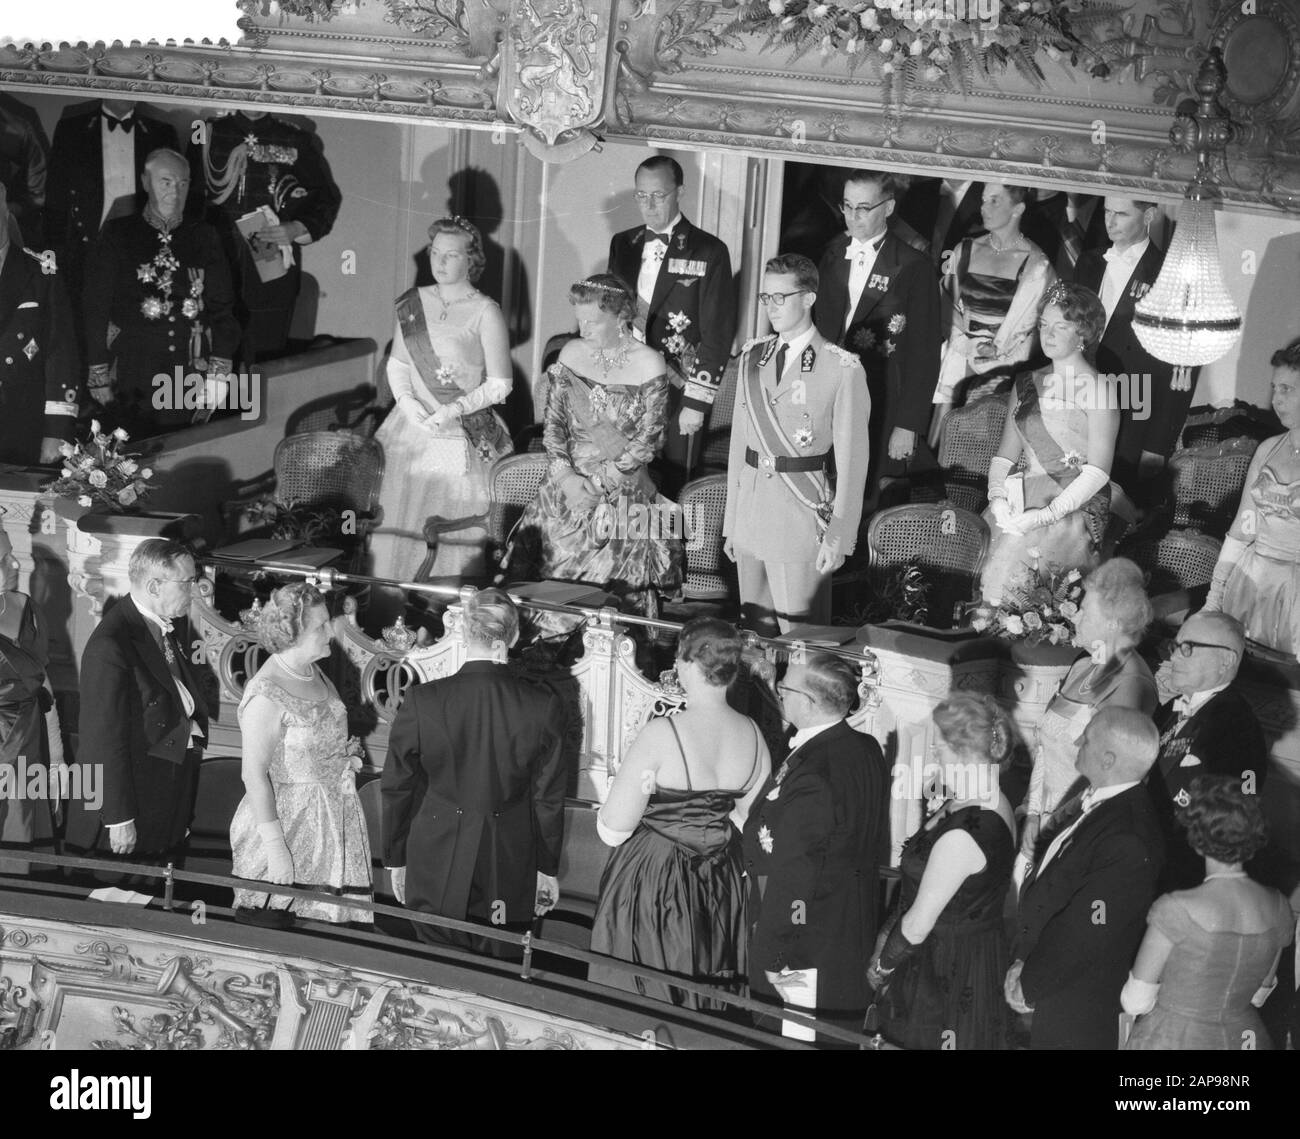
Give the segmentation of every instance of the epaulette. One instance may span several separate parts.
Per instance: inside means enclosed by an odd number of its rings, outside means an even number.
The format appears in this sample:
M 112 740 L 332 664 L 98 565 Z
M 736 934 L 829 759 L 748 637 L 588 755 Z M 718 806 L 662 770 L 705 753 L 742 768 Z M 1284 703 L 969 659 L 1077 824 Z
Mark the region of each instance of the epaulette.
M 25 247 L 21 250 L 42 265 L 43 271 L 47 262 L 44 254 Z M 49 263 L 51 267 L 46 271 L 51 274 L 57 273 L 57 262 L 52 257 Z
M 748 352 L 756 346 L 761 344 L 765 344 L 775 338 L 776 333 L 771 333 L 767 335 L 753 338 L 746 342 L 742 347 L 741 352 Z
M 860 360 L 858 356 L 838 345 L 828 343 L 827 348 L 840 359 L 841 363 L 846 366 L 860 365 Z

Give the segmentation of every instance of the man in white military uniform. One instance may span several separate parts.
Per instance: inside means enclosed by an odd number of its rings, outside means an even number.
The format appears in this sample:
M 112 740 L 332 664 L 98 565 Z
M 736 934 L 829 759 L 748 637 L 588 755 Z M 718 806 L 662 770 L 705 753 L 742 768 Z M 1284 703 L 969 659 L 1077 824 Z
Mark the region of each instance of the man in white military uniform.
M 857 356 L 831 343 L 815 329 L 812 313 L 819 282 L 817 266 L 804 256 L 782 255 L 766 262 L 760 296 L 775 334 L 746 343 L 740 363 L 728 463 L 728 491 L 723 529 L 725 554 L 737 563 L 742 605 L 748 622 L 770 632 L 773 620 L 784 633 L 797 623 L 829 623 L 831 574 L 853 553 L 858 535 L 869 456 L 868 439 L 870 403 L 864 370 Z

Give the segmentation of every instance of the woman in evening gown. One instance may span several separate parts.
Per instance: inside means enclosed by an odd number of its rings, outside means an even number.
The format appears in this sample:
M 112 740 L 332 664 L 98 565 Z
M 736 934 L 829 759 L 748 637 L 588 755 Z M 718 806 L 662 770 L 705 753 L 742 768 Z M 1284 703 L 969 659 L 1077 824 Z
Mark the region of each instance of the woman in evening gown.
M 1205 858 L 1205 881 L 1195 888 L 1158 897 L 1147 915 L 1148 929 L 1121 997 L 1124 1011 L 1139 1017 L 1125 1047 L 1131 1050 L 1258 1050 L 1272 1047 L 1271 1037 L 1257 1011 L 1277 983 L 1277 969 L 1283 949 L 1294 941 L 1295 917 L 1285 896 L 1252 880 L 1242 867 L 1268 839 L 1259 796 L 1243 793 L 1239 779 L 1225 776 L 1199 776 L 1191 782 L 1189 804 L 1179 809 L 1179 822 L 1187 829 L 1189 845 Z
M 1009 957 L 1003 918 L 1015 848 L 1013 814 L 999 787 L 1000 770 L 1010 761 L 1014 732 L 1006 713 L 991 696 L 960 694 L 939 704 L 933 712 L 937 757 L 951 796 L 906 843 L 901 854 L 901 891 L 896 912 L 880 933 L 867 978 L 874 989 L 881 991 L 882 1031 L 888 1040 L 908 1049 L 1000 1049 L 1009 1047 L 1010 1014 L 1002 990 Z
M 932 446 L 938 447 L 940 424 L 952 406 L 963 404 L 995 390 L 1016 365 L 1028 359 L 1037 347 L 1037 323 L 1042 297 L 1056 278 L 1055 270 L 1040 248 L 1021 233 L 1020 222 L 1029 192 L 1025 187 L 988 182 L 983 190 L 982 217 L 988 234 L 963 240 L 953 252 L 945 283 L 953 299 L 951 334 L 945 346 L 933 402 L 937 405 L 931 433 Z
M 1250 641 L 1293 657 L 1300 651 L 1300 339 L 1273 355 L 1272 404 L 1286 432 L 1261 443 L 1252 459 L 1236 519 L 1219 554 L 1205 608 L 1220 609 L 1241 621 Z
M 1044 822 L 1059 807 L 1080 776 L 1075 766 L 1080 736 L 1093 716 L 1104 707 L 1126 707 L 1152 716 L 1159 702 L 1155 678 L 1137 650 L 1153 614 L 1141 569 L 1127 558 L 1110 558 L 1084 580 L 1084 596 L 1075 620 L 1074 644 L 1083 651 L 1061 682 L 1034 729 L 1032 774 L 1024 807 L 1025 823 L 1014 875 L 1019 884 L 1032 864 L 1035 846 Z
M 47 637 L 42 617 L 32 599 L 17 590 L 18 566 L 9 536 L 0 528 L 0 766 L 13 768 L 14 787 L 26 789 L 31 784 L 33 767 L 61 768 L 63 761 L 60 725 L 45 671 L 48 661 Z M 50 803 L 57 800 L 53 793 L 48 798 L 0 795 L 0 842 L 9 847 L 44 847 L 52 851 L 53 831 Z M 3 856 L 6 852 L 0 849 L 0 874 L 26 875 L 32 864 Z
M 646 468 L 663 444 L 667 414 L 668 380 L 662 355 L 632 338 L 630 330 L 636 304 L 630 290 L 614 275 L 600 274 L 572 286 L 569 296 L 578 320 L 580 338 L 567 342 L 551 371 L 544 430 L 548 467 L 536 499 L 527 507 L 514 532 L 508 572 L 513 580 L 551 579 L 586 583 L 615 592 L 642 613 L 657 614 L 659 594 L 671 596 L 681 588 L 683 566 L 682 517 L 678 506 L 658 494 Z
M 243 743 L 243 776 L 246 792 L 230 824 L 235 877 L 325 890 L 342 898 L 372 900 L 371 856 L 363 811 L 356 791 L 355 774 L 362 765 L 360 744 L 347 736 L 346 710 L 332 684 L 314 663 L 328 655 L 332 628 L 323 595 L 308 584 L 293 584 L 277 589 L 258 617 L 258 639 L 272 655 L 247 685 L 238 713 Z M 372 913 L 323 899 L 301 900 L 245 889 L 235 890 L 236 916 L 261 922 L 279 913 L 337 923 L 374 921 Z
M 507 328 L 498 304 L 473 287 L 486 262 L 478 229 L 462 218 L 436 220 L 429 228 L 429 256 L 435 285 L 409 291 L 398 298 L 396 328 L 386 373 L 396 404 L 375 436 L 384 448 L 385 471 L 380 494 L 381 520 L 370 541 L 374 574 L 401 581 L 412 580 L 426 555 L 425 524 L 433 516 L 455 524 L 439 535 L 429 578 L 471 578 L 485 575 L 486 515 L 489 504 L 488 471 L 495 460 L 512 452 L 509 436 L 494 408 L 508 397 L 512 382 Z
M 1057 283 L 1048 291 L 1039 323 L 1040 343 L 1051 363 L 1047 368 L 1017 375 L 1009 400 L 1009 410 L 999 452 L 990 463 L 988 520 L 993 536 L 981 579 L 981 597 L 993 606 L 1021 595 L 1035 579 L 1030 562 L 1086 572 L 1099 563 L 1109 517 L 1112 491 L 1109 475 L 1119 421 L 1117 394 L 1084 357 L 1095 349 L 1105 325 L 1105 310 L 1096 294 L 1080 286 Z
M 739 993 L 747 976 L 745 901 L 740 833 L 750 807 L 770 771 L 770 755 L 755 723 L 727 705 L 727 689 L 740 670 L 742 642 L 734 627 L 713 618 L 695 618 L 684 626 L 679 637 L 677 673 L 688 702 L 678 715 L 651 720 L 633 742 L 596 818 L 600 838 L 614 848 L 602 876 L 591 941 L 592 951 Z M 607 966 L 591 966 L 589 980 L 692 1008 L 723 1008 L 723 1003 Z

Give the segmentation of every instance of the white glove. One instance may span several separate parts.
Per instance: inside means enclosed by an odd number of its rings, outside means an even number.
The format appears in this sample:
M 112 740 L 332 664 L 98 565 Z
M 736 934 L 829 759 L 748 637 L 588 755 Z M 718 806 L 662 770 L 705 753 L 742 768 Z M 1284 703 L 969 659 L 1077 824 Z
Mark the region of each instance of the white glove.
M 1221 609 L 1224 590 L 1228 579 L 1248 549 L 1249 545 L 1230 535 L 1225 538 L 1213 572 L 1208 595 L 1204 606 L 1205 610 L 1217 610 Z
M 1079 475 L 1044 508 L 1048 512 L 1051 521 L 1058 521 L 1070 513 L 1079 509 L 1091 498 L 1109 483 L 1109 474 L 1100 468 L 1086 463 L 1081 469 Z
M 390 878 L 394 895 L 400 905 L 406 905 L 406 867 L 396 867 L 389 870 Z
M 546 875 L 538 870 L 537 877 L 537 892 L 535 906 L 535 915 L 540 916 L 550 911 L 558 904 L 560 893 L 557 877 Z
M 459 421 L 461 413 L 461 409 L 454 400 L 453 402 L 441 406 L 429 415 L 426 426 L 433 429 L 442 429 Z
M 1015 463 L 997 454 L 990 462 L 988 478 L 988 497 L 991 502 L 1000 498 L 1004 503 L 1006 498 L 1005 487 L 1005 481 L 1015 468 Z
M 284 837 L 281 822 L 277 819 L 258 825 L 257 829 L 267 855 L 268 867 L 266 880 L 271 883 L 288 885 L 294 882 L 294 866 L 292 857 Z
M 1145 982 L 1137 979 L 1130 973 L 1121 993 L 1121 1004 L 1124 1012 L 1134 1016 L 1140 1016 L 1150 1012 L 1155 1006 L 1161 983 Z
M 404 395 L 398 398 L 397 404 L 413 422 L 419 425 L 424 425 L 429 418 L 429 414 L 419 400 L 411 395 Z
M 1251 999 L 1251 1004 L 1256 1008 L 1262 1008 L 1278 984 L 1278 979 L 1275 973 L 1270 981 L 1258 989 Z
M 1018 533 L 1013 521 L 1014 517 L 1010 505 L 1004 496 L 990 499 L 989 510 L 997 527 L 1007 533 Z

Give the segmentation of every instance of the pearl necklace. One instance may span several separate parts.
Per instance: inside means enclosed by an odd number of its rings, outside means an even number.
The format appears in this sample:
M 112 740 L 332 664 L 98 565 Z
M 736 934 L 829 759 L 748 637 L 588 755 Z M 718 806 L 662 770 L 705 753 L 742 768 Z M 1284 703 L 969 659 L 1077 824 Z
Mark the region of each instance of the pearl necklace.
M 1027 247 L 1025 246 L 1022 235 L 1018 235 L 1010 244 L 1003 246 L 999 244 L 996 235 L 990 232 L 988 236 L 990 246 L 995 252 L 1000 253 L 1012 251 L 1025 251 Z
M 274 653 L 273 658 L 282 669 L 291 676 L 297 679 L 305 682 L 309 682 L 315 679 L 315 668 L 314 664 L 309 667 L 309 671 L 305 674 L 295 671 L 285 660 L 279 653 Z
M 632 344 L 621 331 L 618 338 L 614 345 L 607 347 L 595 346 L 591 348 L 593 359 L 601 367 L 603 376 L 607 378 L 613 369 L 625 366 L 630 356 Z

